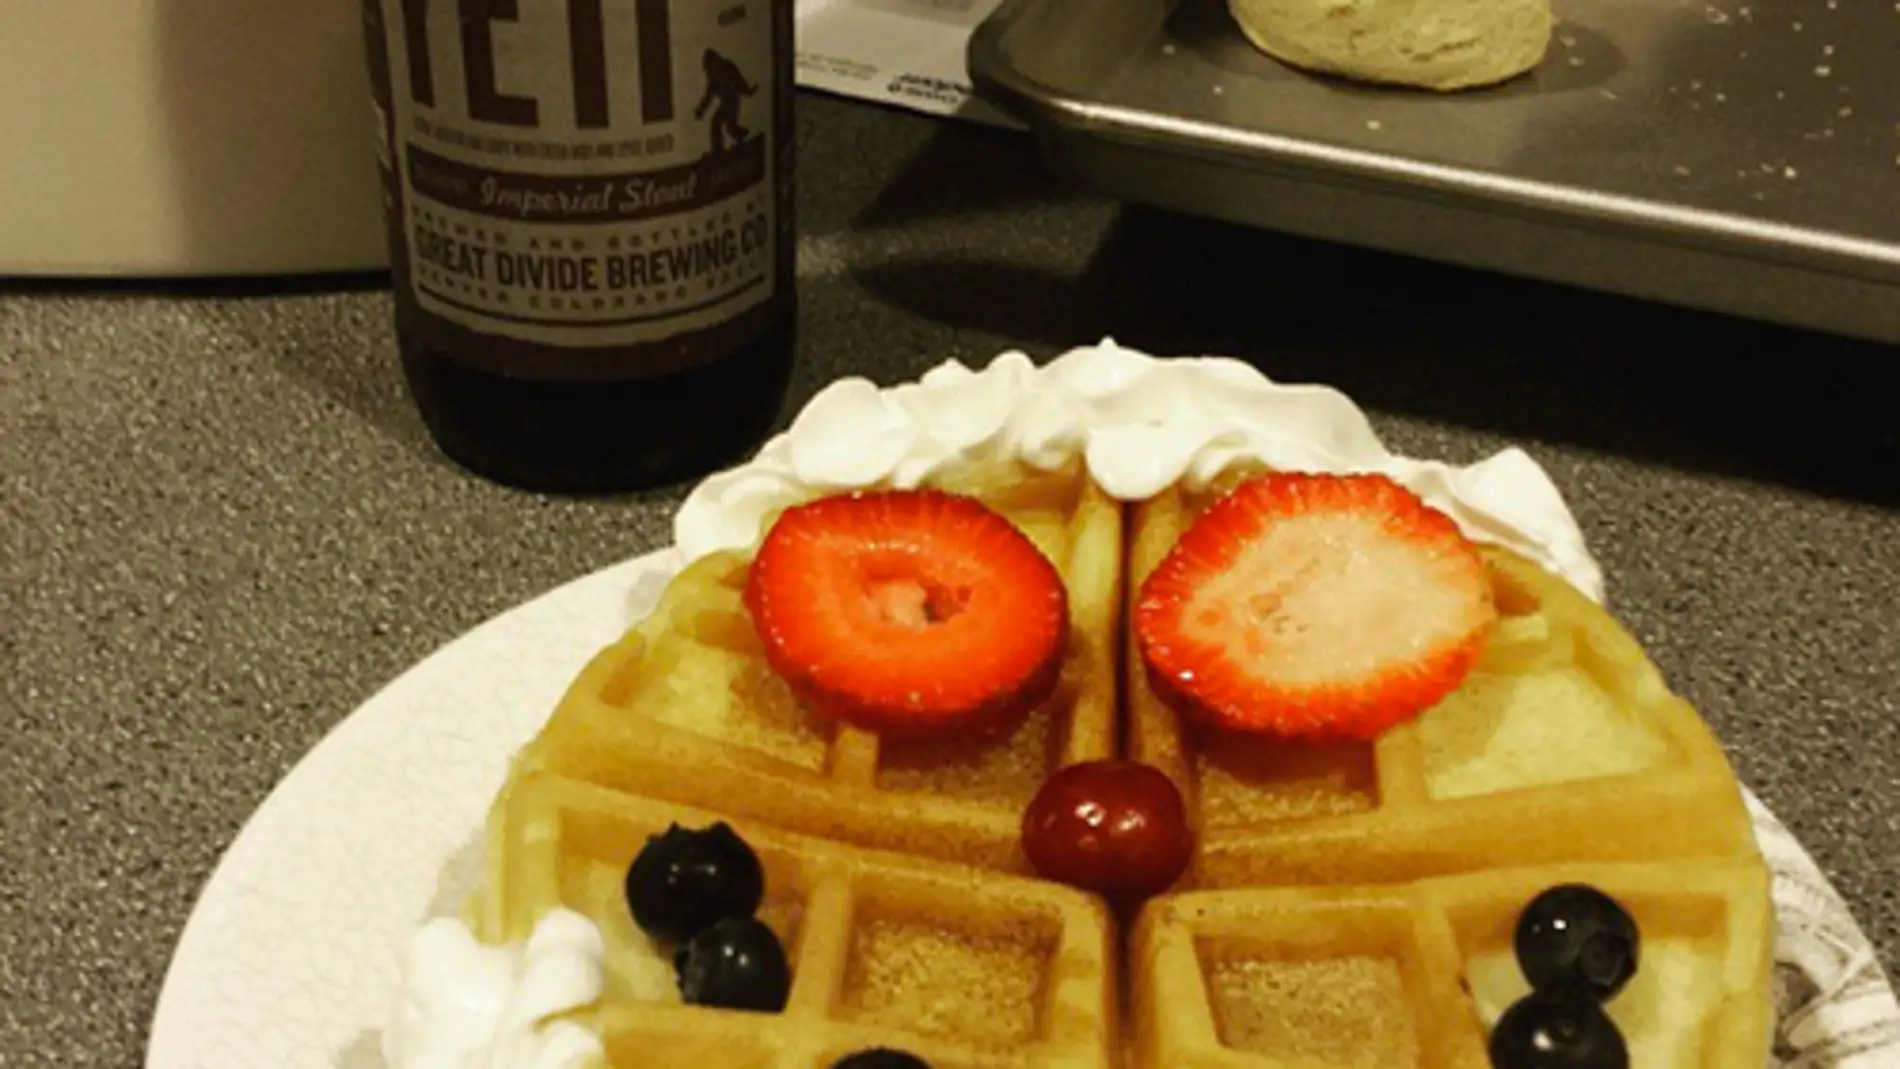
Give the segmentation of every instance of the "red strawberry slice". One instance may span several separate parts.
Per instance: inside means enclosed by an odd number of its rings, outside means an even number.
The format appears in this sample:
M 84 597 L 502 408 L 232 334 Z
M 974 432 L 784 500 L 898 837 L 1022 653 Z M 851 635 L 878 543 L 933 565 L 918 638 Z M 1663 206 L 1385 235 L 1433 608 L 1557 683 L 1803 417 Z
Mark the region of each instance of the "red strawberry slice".
M 824 498 L 786 510 L 769 530 L 751 566 L 744 597 L 771 667 L 820 712 L 878 731 L 992 730 L 1048 699 L 1058 682 L 1068 631 L 1067 593 L 1059 573 L 1033 542 L 1002 517 L 974 498 L 930 490 L 863 492 Z
M 1292 739 L 1368 739 L 1424 711 L 1458 686 L 1472 668 L 1496 611 L 1482 560 L 1451 519 L 1383 475 L 1344 475 L 1269 474 L 1243 483 L 1199 516 L 1141 587 L 1134 625 L 1152 687 L 1176 710 L 1228 729 L 1268 733 Z

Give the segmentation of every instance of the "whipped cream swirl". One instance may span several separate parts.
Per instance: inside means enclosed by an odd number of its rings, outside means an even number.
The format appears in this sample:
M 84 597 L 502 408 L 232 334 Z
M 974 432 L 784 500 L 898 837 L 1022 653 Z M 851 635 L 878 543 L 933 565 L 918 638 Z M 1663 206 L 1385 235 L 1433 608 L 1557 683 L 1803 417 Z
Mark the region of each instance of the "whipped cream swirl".
M 927 372 L 920 381 L 884 389 L 863 378 L 843 378 L 813 397 L 786 432 L 771 439 L 751 461 L 706 479 L 691 493 L 675 519 L 675 544 L 684 559 L 755 545 L 767 517 L 786 507 L 827 494 L 872 486 L 911 488 L 957 465 L 1019 461 L 1041 471 L 1057 470 L 1080 456 L 1103 491 L 1126 502 L 1148 498 L 1177 481 L 1199 490 L 1238 462 L 1260 464 L 1277 470 L 1386 474 L 1453 518 L 1468 538 L 1506 546 L 1559 574 L 1599 602 L 1604 596 L 1602 574 L 1562 496 L 1540 465 L 1514 447 L 1466 467 L 1404 457 L 1385 448 L 1361 408 L 1329 386 L 1277 384 L 1243 361 L 1213 357 L 1161 359 L 1107 341 L 1071 350 L 1041 368 L 1018 350 L 1003 354 L 979 371 L 951 360 Z
M 396 1003 L 382 1038 L 384 1058 L 395 1069 L 591 1069 L 605 1064 L 601 1042 L 588 1028 L 558 1016 L 595 1003 L 603 990 L 604 941 L 596 925 L 578 913 L 559 908 L 541 919 L 524 945 L 486 946 L 462 922 L 448 918 L 432 919 L 414 934 L 404 953 Z

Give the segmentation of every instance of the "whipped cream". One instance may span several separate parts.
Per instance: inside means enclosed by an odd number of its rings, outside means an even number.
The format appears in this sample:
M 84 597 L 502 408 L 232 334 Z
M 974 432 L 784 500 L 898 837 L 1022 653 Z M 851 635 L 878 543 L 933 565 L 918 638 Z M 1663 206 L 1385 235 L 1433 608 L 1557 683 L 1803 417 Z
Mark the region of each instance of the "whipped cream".
M 706 479 L 693 490 L 675 518 L 675 545 L 684 559 L 754 546 L 767 517 L 786 507 L 827 494 L 871 486 L 914 487 L 955 466 L 1019 461 L 1044 472 L 1059 469 L 1080 456 L 1103 491 L 1126 502 L 1148 498 L 1177 481 L 1199 490 L 1238 462 L 1294 471 L 1385 474 L 1450 516 L 1469 538 L 1508 547 L 1564 577 L 1599 603 L 1604 597 L 1602 574 L 1559 491 L 1536 461 L 1515 447 L 1465 467 L 1405 457 L 1387 450 L 1356 403 L 1328 386 L 1278 384 L 1242 361 L 1214 357 L 1159 359 L 1108 341 L 1072 350 L 1040 368 L 1019 350 L 1002 354 L 980 371 L 949 360 L 915 382 L 884 389 L 863 378 L 842 378 L 813 397 L 787 431 L 771 439 L 751 461 Z
M 604 986 L 604 941 L 596 925 L 578 913 L 560 908 L 543 917 L 524 944 L 490 946 L 480 943 L 464 923 L 450 918 L 433 919 L 414 934 L 404 953 L 396 1003 L 382 1038 L 384 1058 L 392 1069 L 591 1069 L 605 1064 L 602 1044 L 590 1030 L 570 1020 L 551 1019 L 598 1001 Z

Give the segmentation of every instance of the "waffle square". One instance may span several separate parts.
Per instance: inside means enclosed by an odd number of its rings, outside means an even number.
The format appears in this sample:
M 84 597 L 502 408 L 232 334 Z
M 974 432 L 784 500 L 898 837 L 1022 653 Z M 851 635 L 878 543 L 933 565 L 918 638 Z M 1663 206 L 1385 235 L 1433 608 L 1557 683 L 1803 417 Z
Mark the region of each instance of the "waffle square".
M 1021 812 L 1050 772 L 1066 765 L 1114 755 L 1118 749 L 1115 685 L 1121 597 L 1123 513 L 1077 466 L 1050 474 L 1011 468 L 1007 474 L 966 472 L 938 487 L 977 495 L 1026 533 L 1056 565 L 1068 587 L 1072 633 L 1057 693 L 1003 738 L 958 747 L 886 740 L 875 732 L 814 719 L 768 666 L 741 598 L 748 566 L 746 556 L 720 553 L 695 561 L 676 578 L 651 616 L 587 664 L 541 732 L 517 758 L 516 769 L 545 771 L 682 804 L 715 808 L 831 839 L 1008 871 L 1028 871 L 1018 841 Z
M 1608 613 L 1566 582 L 1505 548 L 1481 547 L 1501 617 L 1475 670 L 1457 690 L 1422 716 L 1367 743 L 1299 745 L 1209 730 L 1186 723 L 1151 690 L 1129 625 L 1124 673 L 1127 755 L 1167 772 L 1187 801 L 1198 847 L 1191 882 L 1202 887 L 1390 882 L 1492 867 L 1572 861 L 1610 862 L 1697 856 L 1753 856 L 1756 850 L 1741 793 L 1718 741 L 1692 707 L 1672 691 L 1639 645 Z M 1217 489 L 1200 495 L 1172 489 L 1134 508 L 1127 590 L 1131 606 L 1145 580 Z
M 476 904 L 481 925 L 493 941 L 523 940 L 539 920 L 558 908 L 576 911 L 598 926 L 607 947 L 605 993 L 582 1021 L 597 1031 L 613 1065 L 734 1064 L 774 1069 L 823 1069 L 850 1052 L 882 1045 L 910 1051 L 945 1069 L 1109 1069 L 1117 1056 L 1115 947 L 1111 915 L 1099 901 L 1068 888 L 990 871 L 869 850 L 785 832 L 756 822 L 623 793 L 545 772 L 514 778 L 490 814 L 487 888 Z M 792 965 L 793 985 L 783 1013 L 762 1014 L 680 1004 L 667 955 L 635 926 L 623 896 L 624 873 L 648 838 L 674 822 L 700 828 L 724 819 L 757 851 L 766 872 L 766 898 L 758 916 L 780 936 Z
M 1134 1069 L 1420 1069 L 1490 1069 L 1485 1044 L 1490 1027 L 1510 1004 L 1529 990 L 1511 952 L 1512 935 L 1519 911 L 1540 891 L 1559 884 L 1584 881 L 1610 894 L 1629 910 L 1641 934 L 1641 964 L 1632 982 L 1605 1007 L 1630 1047 L 1631 1065 L 1683 1069 L 1737 1069 L 1762 1065 L 1769 1047 L 1772 907 L 1766 870 L 1744 858 L 1690 861 L 1518 867 L 1398 884 L 1185 892 L 1149 903 L 1130 940 Z

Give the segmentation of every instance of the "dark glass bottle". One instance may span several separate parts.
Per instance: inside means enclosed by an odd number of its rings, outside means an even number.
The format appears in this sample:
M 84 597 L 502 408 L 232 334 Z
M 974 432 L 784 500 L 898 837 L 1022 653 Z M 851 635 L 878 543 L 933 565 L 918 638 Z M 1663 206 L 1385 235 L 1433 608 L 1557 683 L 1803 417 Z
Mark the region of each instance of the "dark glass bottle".
M 637 489 L 702 474 L 750 451 L 775 421 L 789 378 L 795 346 L 792 0 L 580 0 L 524 6 L 515 0 L 365 0 L 364 12 L 390 243 L 397 336 L 405 375 L 428 429 L 446 454 L 478 474 L 518 487 L 563 493 Z

